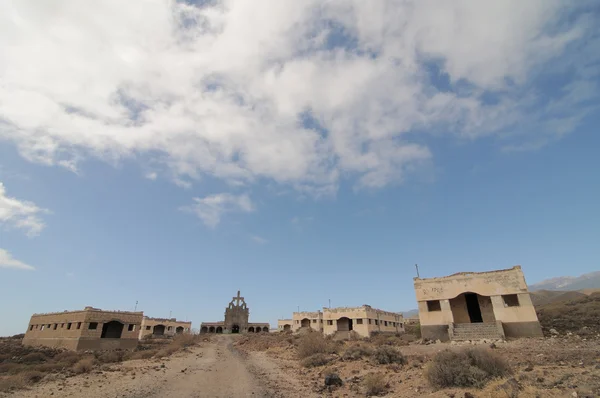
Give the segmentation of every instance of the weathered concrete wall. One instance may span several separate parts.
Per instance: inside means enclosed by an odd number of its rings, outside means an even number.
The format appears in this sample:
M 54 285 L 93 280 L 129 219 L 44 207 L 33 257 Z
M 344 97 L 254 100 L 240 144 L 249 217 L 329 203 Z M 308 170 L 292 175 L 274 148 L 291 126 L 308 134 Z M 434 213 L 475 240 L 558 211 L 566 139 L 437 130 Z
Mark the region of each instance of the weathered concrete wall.
M 179 321 L 174 318 L 169 319 L 163 318 L 156 318 L 144 317 L 142 321 L 141 327 L 139 333 L 139 338 L 141 339 L 146 336 L 152 335 L 155 326 L 159 325 L 163 325 L 165 327 L 164 331 L 164 335 L 169 336 L 173 336 L 178 333 L 179 329 L 183 334 L 187 334 L 191 333 L 192 321 Z
M 293 319 L 282 319 L 278 320 L 278 331 L 292 331 L 293 329 Z
M 314 312 L 294 312 L 292 318 L 292 329 L 295 333 L 298 330 L 303 327 L 309 327 L 313 330 L 323 332 L 323 313 L 320 311 L 316 311 Z M 303 324 L 303 319 L 305 323 L 308 319 L 308 325 Z
M 419 316 L 423 336 L 427 338 L 425 330 L 432 329 L 431 334 L 439 335 L 439 328 L 427 328 L 427 326 L 436 326 L 447 325 L 451 323 L 467 323 L 471 322 L 464 293 L 474 293 L 478 295 L 478 302 L 482 317 L 483 323 L 492 323 L 497 320 L 503 323 L 513 324 L 505 334 L 510 338 L 512 334 L 525 333 L 527 329 L 531 335 L 537 335 L 537 326 L 518 327 L 516 323 L 535 323 L 539 326 L 536 312 L 531 300 L 522 270 L 520 266 L 516 266 L 510 269 L 477 273 L 460 273 L 445 277 L 425 279 L 415 278 L 414 283 L 419 309 Z M 512 307 L 509 302 L 512 295 L 518 296 L 518 304 Z
M 335 308 L 331 309 L 327 308 L 323 308 L 324 334 L 333 334 L 339 331 L 347 331 L 348 327 L 348 322 L 345 318 L 350 319 L 352 324 L 352 330 L 361 336 L 368 337 L 374 332 L 391 333 L 397 333 L 404 332 L 404 325 L 403 318 L 401 314 L 375 309 L 366 305 L 361 307 L 339 308 Z
M 138 334 L 143 316 L 143 312 L 108 311 L 104 311 L 87 306 L 83 311 L 71 311 L 43 314 L 34 314 L 31 318 L 22 344 L 32 346 L 41 345 L 51 347 L 61 347 L 73 350 L 88 349 L 101 349 L 105 346 L 133 347 L 137 345 Z M 113 321 L 123 323 L 123 328 L 119 339 L 101 338 L 104 324 Z M 120 342 L 109 343 L 116 340 Z

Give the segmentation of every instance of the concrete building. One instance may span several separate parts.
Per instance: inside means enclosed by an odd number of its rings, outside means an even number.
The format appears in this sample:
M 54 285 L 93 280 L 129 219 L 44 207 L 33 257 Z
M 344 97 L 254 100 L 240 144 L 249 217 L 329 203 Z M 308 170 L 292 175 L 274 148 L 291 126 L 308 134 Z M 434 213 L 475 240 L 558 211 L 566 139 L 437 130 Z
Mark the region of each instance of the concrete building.
M 167 319 L 165 318 L 153 318 L 145 316 L 144 315 L 139 332 L 139 339 L 149 336 L 173 336 L 177 334 L 187 334 L 191 333 L 192 321 L 179 321 L 174 318 Z
M 232 299 L 225 311 L 225 320 L 222 322 L 202 322 L 200 330 L 201 333 L 250 333 L 269 332 L 270 328 L 269 323 L 249 323 L 249 308 L 248 308 L 244 298 L 240 296 L 240 291 L 238 291 L 237 296 Z
M 293 320 L 291 319 L 281 319 L 279 320 L 278 321 L 278 326 L 277 330 L 281 332 L 293 331 L 292 330 Z
M 80 311 L 67 311 L 32 315 L 22 343 L 27 346 L 44 346 L 74 350 L 130 349 L 136 348 L 143 316 L 143 312 L 113 311 L 105 311 L 91 307 L 87 307 Z
M 422 279 L 414 277 L 414 284 L 419 310 L 420 327 L 423 338 L 446 340 L 467 340 L 487 338 L 524 337 L 542 336 L 542 332 L 521 267 L 516 266 L 509 269 L 486 272 L 463 272 L 444 277 Z
M 368 305 L 357 307 L 323 308 L 322 318 L 323 320 L 323 332 L 327 335 L 335 334 L 342 337 L 352 331 L 356 332 L 360 337 L 369 337 L 373 332 L 390 333 L 404 333 L 404 322 L 402 314 L 373 308 Z
M 323 314 L 320 310 L 315 312 L 294 312 L 292 318 L 292 331 L 296 332 L 301 329 L 311 329 L 315 331 L 323 332 Z

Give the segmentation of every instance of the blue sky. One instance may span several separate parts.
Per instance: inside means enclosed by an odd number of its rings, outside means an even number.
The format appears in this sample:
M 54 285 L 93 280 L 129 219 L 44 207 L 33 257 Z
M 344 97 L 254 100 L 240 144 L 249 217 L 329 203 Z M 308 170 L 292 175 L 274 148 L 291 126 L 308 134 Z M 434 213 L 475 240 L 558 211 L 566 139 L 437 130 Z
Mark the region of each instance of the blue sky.
M 24 332 L 31 313 L 77 309 L 89 305 L 110 309 L 133 309 L 135 304 L 149 316 L 174 316 L 195 322 L 221 320 L 227 303 L 239 288 L 249 304 L 252 320 L 272 322 L 297 310 L 316 310 L 332 302 L 332 306 L 370 305 L 395 312 L 416 307 L 412 285 L 415 262 L 425 277 L 522 265 L 529 284 L 560 275 L 575 275 L 598 270 L 600 211 L 599 113 L 600 37 L 593 2 L 583 2 L 575 9 L 566 2 L 498 2 L 489 10 L 469 1 L 431 2 L 433 13 L 421 5 L 383 1 L 365 9 L 361 2 L 300 4 L 263 1 L 250 10 L 242 1 L 228 1 L 226 7 L 155 3 L 147 7 L 147 20 L 137 20 L 136 4 L 100 3 L 88 19 L 81 20 L 77 2 L 48 10 L 31 2 L 0 6 L 0 26 L 6 26 L 0 45 L 11 62 L 0 68 L 0 264 L 0 288 L 8 304 L 1 308 L 0 336 Z M 116 6 L 121 17 L 106 25 Z

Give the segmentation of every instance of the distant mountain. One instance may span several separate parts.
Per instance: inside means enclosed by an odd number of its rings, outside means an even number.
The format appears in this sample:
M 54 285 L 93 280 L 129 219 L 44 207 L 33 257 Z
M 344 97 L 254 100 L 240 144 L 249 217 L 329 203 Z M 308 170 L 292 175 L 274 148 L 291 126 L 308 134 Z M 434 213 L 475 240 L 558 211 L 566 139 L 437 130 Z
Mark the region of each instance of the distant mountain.
M 419 313 L 418 309 L 415 309 L 407 311 L 402 311 L 403 316 L 405 319 L 410 318 L 418 318 L 419 314 Z
M 569 291 L 587 289 L 595 289 L 600 288 L 600 271 L 585 274 L 578 277 L 568 276 L 552 278 L 529 286 L 530 291 L 545 290 L 552 290 Z

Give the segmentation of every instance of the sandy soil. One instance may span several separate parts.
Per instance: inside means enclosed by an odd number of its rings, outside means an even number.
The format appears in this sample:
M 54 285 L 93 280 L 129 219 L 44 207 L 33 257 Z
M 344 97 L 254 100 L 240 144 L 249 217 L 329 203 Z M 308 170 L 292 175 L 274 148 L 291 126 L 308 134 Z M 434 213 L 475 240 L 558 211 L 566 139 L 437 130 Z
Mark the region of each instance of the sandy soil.
M 130 398 L 153 397 L 307 397 L 318 396 L 311 393 L 297 393 L 301 389 L 299 382 L 292 376 L 284 374 L 271 358 L 262 353 L 240 353 L 234 349 L 232 344 L 237 337 L 223 335 L 201 345 L 164 359 L 137 360 L 129 361 L 87 374 L 68 378 L 62 377 L 56 380 L 41 382 L 30 390 L 16 392 L 10 397 L 77 397 L 96 398 L 125 397 Z

